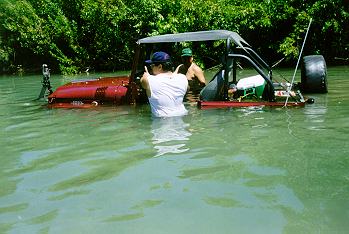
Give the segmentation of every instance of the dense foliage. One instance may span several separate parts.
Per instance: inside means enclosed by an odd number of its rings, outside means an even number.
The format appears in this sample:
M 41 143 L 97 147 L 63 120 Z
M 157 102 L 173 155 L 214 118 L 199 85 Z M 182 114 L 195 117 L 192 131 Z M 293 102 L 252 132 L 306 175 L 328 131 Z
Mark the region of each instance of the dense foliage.
M 272 62 L 284 57 L 290 60 L 297 58 L 309 19 L 314 18 L 305 53 L 312 54 L 323 54 L 328 62 L 332 62 L 337 58 L 347 59 L 349 55 L 349 4 L 348 0 L 228 0 L 169 0 L 0 0 L 0 72 L 15 70 L 20 65 L 26 67 L 40 67 L 40 63 L 49 63 L 51 67 L 56 67 L 63 73 L 77 73 L 89 67 L 105 71 L 125 69 L 129 69 L 132 62 L 134 47 L 137 39 L 151 35 L 189 31 L 220 29 L 225 29 L 238 32 L 255 48 Z M 214 49 L 208 46 L 204 48 L 206 52 L 214 53 Z

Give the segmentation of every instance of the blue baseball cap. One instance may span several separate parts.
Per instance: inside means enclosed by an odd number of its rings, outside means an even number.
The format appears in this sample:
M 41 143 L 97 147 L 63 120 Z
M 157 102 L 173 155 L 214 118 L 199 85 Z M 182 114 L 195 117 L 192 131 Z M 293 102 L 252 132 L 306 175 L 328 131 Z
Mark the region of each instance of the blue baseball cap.
M 150 60 L 146 60 L 145 63 L 149 64 L 160 63 L 171 62 L 171 58 L 170 57 L 167 53 L 160 51 L 158 52 L 156 52 L 152 55 Z

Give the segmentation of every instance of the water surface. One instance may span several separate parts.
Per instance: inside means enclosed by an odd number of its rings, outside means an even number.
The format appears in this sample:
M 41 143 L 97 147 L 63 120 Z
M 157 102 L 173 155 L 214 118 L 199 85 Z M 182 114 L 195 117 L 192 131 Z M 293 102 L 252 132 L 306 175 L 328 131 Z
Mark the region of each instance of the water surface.
M 210 233 L 236 233 L 240 234 L 261 233 L 346 233 L 349 228 L 349 147 L 348 143 L 349 121 L 349 66 L 328 68 L 329 93 L 312 95 L 316 102 L 303 108 L 276 108 L 262 107 L 231 109 L 198 110 L 193 103 L 185 103 L 190 115 L 184 117 L 163 119 L 152 119 L 148 105 L 136 106 L 102 107 L 90 110 L 68 109 L 47 109 L 43 102 L 33 101 L 39 93 L 41 76 L 14 76 L 0 77 L 0 150 L 0 233 Z M 71 77 L 52 76 L 52 83 L 54 87 L 69 81 Z M 283 70 L 288 75 L 292 74 L 292 70 Z

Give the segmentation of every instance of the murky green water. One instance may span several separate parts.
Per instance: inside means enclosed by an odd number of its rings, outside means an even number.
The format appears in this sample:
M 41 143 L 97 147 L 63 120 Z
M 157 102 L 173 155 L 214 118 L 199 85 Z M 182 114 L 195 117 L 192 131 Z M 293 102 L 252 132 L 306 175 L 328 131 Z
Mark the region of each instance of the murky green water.
M 349 229 L 349 76 L 349 66 L 328 68 L 329 93 L 324 95 L 311 95 L 316 103 L 302 108 L 256 108 L 200 110 L 194 105 L 186 104 L 190 114 L 181 118 L 151 119 L 149 106 L 126 107 L 108 107 L 91 110 L 63 109 L 47 109 L 39 102 L 31 101 L 39 94 L 41 76 L 0 77 L 0 156 L 0 233 L 214 233 L 235 233 L 239 234 L 262 233 L 270 234 L 277 233 L 347 233 Z M 66 82 L 71 78 L 52 76 L 53 87 Z M 292 70 L 286 70 L 287 75 L 291 75 Z

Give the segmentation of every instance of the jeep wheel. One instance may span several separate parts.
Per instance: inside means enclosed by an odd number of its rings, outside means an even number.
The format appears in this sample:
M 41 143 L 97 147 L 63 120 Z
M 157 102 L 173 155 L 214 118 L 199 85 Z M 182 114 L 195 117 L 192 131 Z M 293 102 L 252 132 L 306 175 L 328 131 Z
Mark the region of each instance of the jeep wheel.
M 301 88 L 303 92 L 308 93 L 326 93 L 328 92 L 327 83 L 327 69 L 325 60 L 323 56 L 321 55 L 309 55 L 311 56 L 307 56 L 303 57 L 302 65 L 301 70 Z

